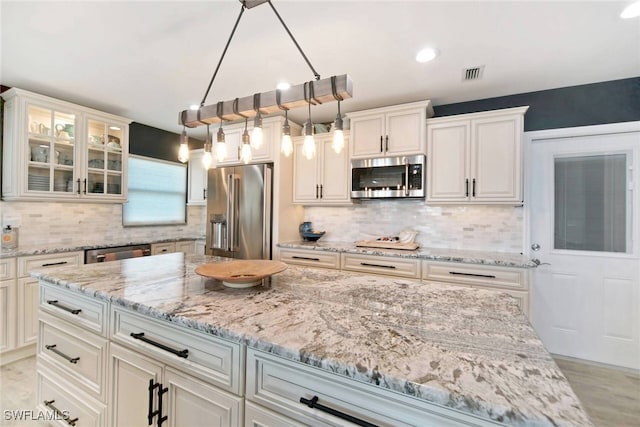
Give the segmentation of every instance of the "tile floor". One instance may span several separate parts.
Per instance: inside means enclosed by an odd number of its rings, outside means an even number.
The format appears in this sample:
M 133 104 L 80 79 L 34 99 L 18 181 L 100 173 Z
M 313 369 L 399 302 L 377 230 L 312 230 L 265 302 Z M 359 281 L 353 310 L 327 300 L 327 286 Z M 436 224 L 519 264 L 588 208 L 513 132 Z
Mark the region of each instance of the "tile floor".
M 613 369 L 581 362 L 576 360 L 561 358 L 556 358 L 558 365 L 568 379 L 596 427 L 640 427 L 640 375 L 624 370 Z M 30 427 L 45 425 L 43 421 L 21 421 L 7 419 L 7 411 L 14 409 L 35 409 L 35 375 L 36 361 L 35 356 L 0 367 L 0 426 L 15 427 L 21 426 Z

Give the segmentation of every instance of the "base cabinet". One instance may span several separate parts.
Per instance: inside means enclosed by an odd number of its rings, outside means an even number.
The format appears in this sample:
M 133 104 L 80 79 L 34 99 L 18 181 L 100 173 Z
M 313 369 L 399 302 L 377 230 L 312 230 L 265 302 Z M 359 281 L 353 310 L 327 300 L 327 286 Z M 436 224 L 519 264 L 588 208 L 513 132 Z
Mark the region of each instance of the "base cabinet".
M 197 378 L 183 373 L 165 364 L 113 343 L 110 356 L 111 382 L 110 426 L 153 425 L 165 424 L 169 426 L 198 426 L 202 425 L 228 427 L 241 425 L 243 399 L 220 390 Z

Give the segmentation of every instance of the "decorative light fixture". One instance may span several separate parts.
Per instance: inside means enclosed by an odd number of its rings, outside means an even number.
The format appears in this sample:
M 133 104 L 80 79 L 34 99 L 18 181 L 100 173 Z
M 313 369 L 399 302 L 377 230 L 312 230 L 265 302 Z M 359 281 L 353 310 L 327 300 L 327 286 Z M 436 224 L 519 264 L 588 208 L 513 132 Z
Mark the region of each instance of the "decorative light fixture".
M 260 111 L 260 93 L 254 95 L 254 110 L 256 111 L 256 115 L 254 119 L 254 127 L 252 132 L 251 141 L 251 147 L 255 149 L 259 149 L 263 143 L 263 138 L 262 119 Z
M 247 129 L 247 124 L 248 118 L 245 118 L 245 127 L 242 137 L 241 159 L 246 165 L 250 162 L 252 158 L 251 147 L 250 136 Z
M 316 150 L 315 142 L 313 134 L 313 124 L 311 120 L 311 99 L 313 96 L 313 82 L 308 82 L 308 84 L 305 84 L 305 99 L 308 104 L 308 119 L 304 125 L 304 129 L 303 154 L 307 159 L 311 159 L 315 156 Z M 307 99 L 307 86 L 309 89 L 309 95 Z
M 204 145 L 204 151 L 202 159 L 203 165 L 206 170 L 210 168 L 212 164 L 212 140 L 210 132 L 210 125 L 207 125 L 206 139 Z
M 279 108 L 285 112 L 285 121 L 282 127 L 282 131 L 281 150 L 285 157 L 289 157 L 293 151 L 293 145 L 291 137 L 291 129 L 288 120 L 288 108 L 281 105 L 281 91 L 279 88 L 276 92 L 276 101 Z
M 217 132 L 216 153 L 216 161 L 220 162 L 224 161 L 227 153 L 225 137 L 225 134 L 222 127 L 223 120 L 222 113 L 222 104 L 220 101 L 217 105 L 217 115 L 220 120 L 220 126 Z
M 241 4 L 241 9 L 203 98 L 197 113 L 190 110 L 183 110 L 179 116 L 179 123 L 185 127 L 191 128 L 220 122 L 224 120 L 231 121 L 245 119 L 245 132 L 248 118 L 255 117 L 254 131 L 256 122 L 260 123 L 262 115 L 269 114 L 285 110 L 285 126 L 288 126 L 287 117 L 287 110 L 302 106 L 302 100 L 306 101 L 310 108 L 312 98 L 315 104 L 333 101 L 337 100 L 336 94 L 343 100 L 352 97 L 352 82 L 349 76 L 345 74 L 332 77 L 332 80 L 322 79 L 316 71 L 270 0 L 239 0 Z M 312 96 L 307 96 L 307 83 L 292 86 L 276 101 L 277 90 L 254 94 L 255 95 L 227 101 L 221 101 L 216 104 L 205 105 L 206 100 L 245 9 L 250 9 L 267 2 L 271 8 L 311 70 L 315 79 L 315 90 L 312 82 L 310 88 L 313 92 Z M 220 159 L 218 149 L 222 150 L 225 144 L 220 142 L 220 134 L 224 135 L 221 127 L 218 133 L 218 143 L 216 147 L 217 158 Z M 309 119 L 305 131 L 313 139 L 313 126 Z M 260 143 L 258 135 L 254 139 L 254 146 Z M 315 144 L 313 144 L 313 155 L 315 152 Z M 247 140 L 251 140 L 247 132 Z M 285 147 L 283 153 L 289 150 Z
M 433 48 L 425 48 L 418 52 L 415 58 L 417 62 L 424 63 L 428 62 L 434 59 L 439 55 L 439 51 L 437 49 Z
M 189 158 L 188 137 L 184 123 L 183 125 L 183 129 L 182 133 L 180 137 L 180 145 L 178 155 L 178 160 L 183 163 L 187 162 Z M 182 115 L 184 118 L 184 111 Z
M 340 102 L 342 101 L 342 97 L 337 93 L 335 82 L 335 78 L 333 76 L 331 79 L 332 90 L 334 98 L 338 101 L 338 110 L 335 122 L 334 123 L 334 127 L 332 147 L 336 153 L 340 153 L 344 147 L 343 119 L 340 110 Z

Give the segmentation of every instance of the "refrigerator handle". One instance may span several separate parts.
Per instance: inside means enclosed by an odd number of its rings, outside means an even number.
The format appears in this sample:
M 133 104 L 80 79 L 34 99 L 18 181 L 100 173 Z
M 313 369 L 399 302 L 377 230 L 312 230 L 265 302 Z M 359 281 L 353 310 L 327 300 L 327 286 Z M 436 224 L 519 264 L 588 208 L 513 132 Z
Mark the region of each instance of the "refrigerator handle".
M 273 169 L 271 165 L 265 166 L 264 183 L 263 226 L 263 258 L 268 260 L 272 259 L 271 249 L 272 245 L 272 214 L 273 210 L 272 206 L 273 184 Z
M 228 183 L 227 206 L 227 225 L 226 229 L 227 233 L 227 251 L 234 251 L 234 240 L 233 238 L 235 230 L 235 185 L 234 178 L 233 174 L 227 175 Z

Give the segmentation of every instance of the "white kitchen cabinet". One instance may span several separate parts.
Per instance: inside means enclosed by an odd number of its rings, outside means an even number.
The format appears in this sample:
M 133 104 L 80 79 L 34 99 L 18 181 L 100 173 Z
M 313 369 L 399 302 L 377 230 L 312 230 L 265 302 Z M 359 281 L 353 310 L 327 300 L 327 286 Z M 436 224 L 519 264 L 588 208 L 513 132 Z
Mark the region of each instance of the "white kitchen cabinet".
M 434 115 L 431 101 L 424 101 L 350 113 L 346 115 L 350 120 L 351 145 L 350 143 L 350 158 L 365 158 L 391 156 L 423 154 L 426 148 L 426 119 Z
M 318 250 L 290 249 L 280 248 L 280 260 L 285 263 L 317 267 L 322 267 L 336 269 L 340 269 L 340 254 L 337 252 L 330 252 Z
M 111 425 L 116 426 L 146 425 L 154 423 L 160 424 L 159 418 L 166 417 L 167 426 L 194 426 L 205 422 L 207 426 L 234 427 L 241 426 L 243 399 L 218 389 L 195 377 L 183 373 L 153 359 L 115 344 L 111 345 L 111 355 L 112 388 L 110 409 Z M 150 411 L 159 411 L 158 415 L 151 415 Z
M 65 253 L 25 256 L 2 260 L 3 270 L 7 272 L 2 277 L 8 277 L 0 282 L 0 306 L 2 310 L 0 328 L 0 352 L 2 364 L 5 364 L 35 354 L 35 345 L 38 333 L 38 307 L 39 303 L 38 280 L 31 277 L 29 272 L 35 270 L 41 271 L 61 266 L 83 265 L 84 252 L 70 252 Z
M 0 260 L 0 355 L 15 348 L 17 330 L 15 326 L 17 301 L 16 289 L 17 285 L 16 280 L 16 258 L 4 258 Z M 4 355 L 2 358 L 4 364 Z
M 431 281 L 493 290 L 508 293 L 516 299 L 525 316 L 530 317 L 529 288 L 529 269 L 495 266 L 456 263 L 424 260 L 422 267 L 422 280 Z
M 529 107 L 519 107 L 507 109 L 445 117 L 427 120 L 428 141 L 427 146 L 427 203 L 439 204 L 454 203 L 509 204 L 522 204 L 522 178 L 523 170 L 522 139 L 524 124 L 524 115 Z
M 202 160 L 204 153 L 204 149 L 200 149 L 196 150 L 191 150 L 189 155 L 188 170 L 188 184 L 187 205 L 206 205 L 207 179 L 208 170 L 204 167 Z
M 332 147 L 333 133 L 315 135 L 316 155 L 311 159 L 307 159 L 303 154 L 302 146 L 304 141 L 304 137 L 294 138 L 294 180 L 293 184 L 294 194 L 294 203 L 308 205 L 338 205 L 351 204 L 350 193 L 350 171 L 348 153 L 346 149 L 337 154 Z M 345 131 L 345 148 L 349 142 L 349 135 Z
M 4 106 L 3 171 L 2 191 L 4 200 L 36 200 L 85 201 L 123 203 L 126 199 L 128 136 L 129 120 L 124 118 L 33 93 L 14 88 L 1 94 L 6 102 Z
M 383 256 L 345 253 L 341 253 L 341 264 L 343 270 L 363 272 L 364 273 L 370 273 L 409 278 L 420 279 L 420 261 L 416 258 L 384 257 Z
M 187 240 L 185 241 L 155 243 L 151 244 L 151 255 L 157 255 L 169 253 L 182 252 L 186 254 L 191 254 L 195 253 L 195 240 Z
M 342 418 L 342 414 L 370 423 L 381 426 L 397 426 L 401 425 L 454 427 L 462 425 L 469 426 L 493 426 L 502 424 L 460 412 L 454 409 L 404 395 L 384 388 L 358 381 L 301 363 L 282 358 L 271 354 L 247 348 L 247 382 L 246 397 L 248 409 L 251 401 L 249 416 L 256 417 L 254 408 L 267 408 L 270 412 L 262 411 L 257 416 L 259 420 L 265 419 L 265 426 L 298 425 L 296 421 L 306 425 L 318 426 L 322 425 L 341 426 L 354 425 Z M 334 415 L 318 408 L 311 408 L 300 399 L 315 400 L 319 404 L 341 413 Z M 278 424 L 279 420 L 272 413 L 282 415 L 283 424 Z
M 263 118 L 263 142 L 260 148 L 257 149 L 251 148 L 252 158 L 249 163 L 258 163 L 273 162 L 279 156 L 282 133 L 282 126 L 284 123 L 284 117 L 280 116 Z M 214 167 L 219 167 L 243 164 L 241 158 L 242 136 L 244 129 L 244 122 L 226 126 L 222 126 L 225 133 L 226 157 L 221 161 L 214 160 Z M 290 121 L 291 135 L 295 136 L 300 134 L 300 126 Z M 215 158 L 217 125 L 213 125 L 211 129 L 214 142 L 213 143 L 214 158 Z M 253 124 L 253 120 L 249 119 L 247 130 L 252 136 Z

